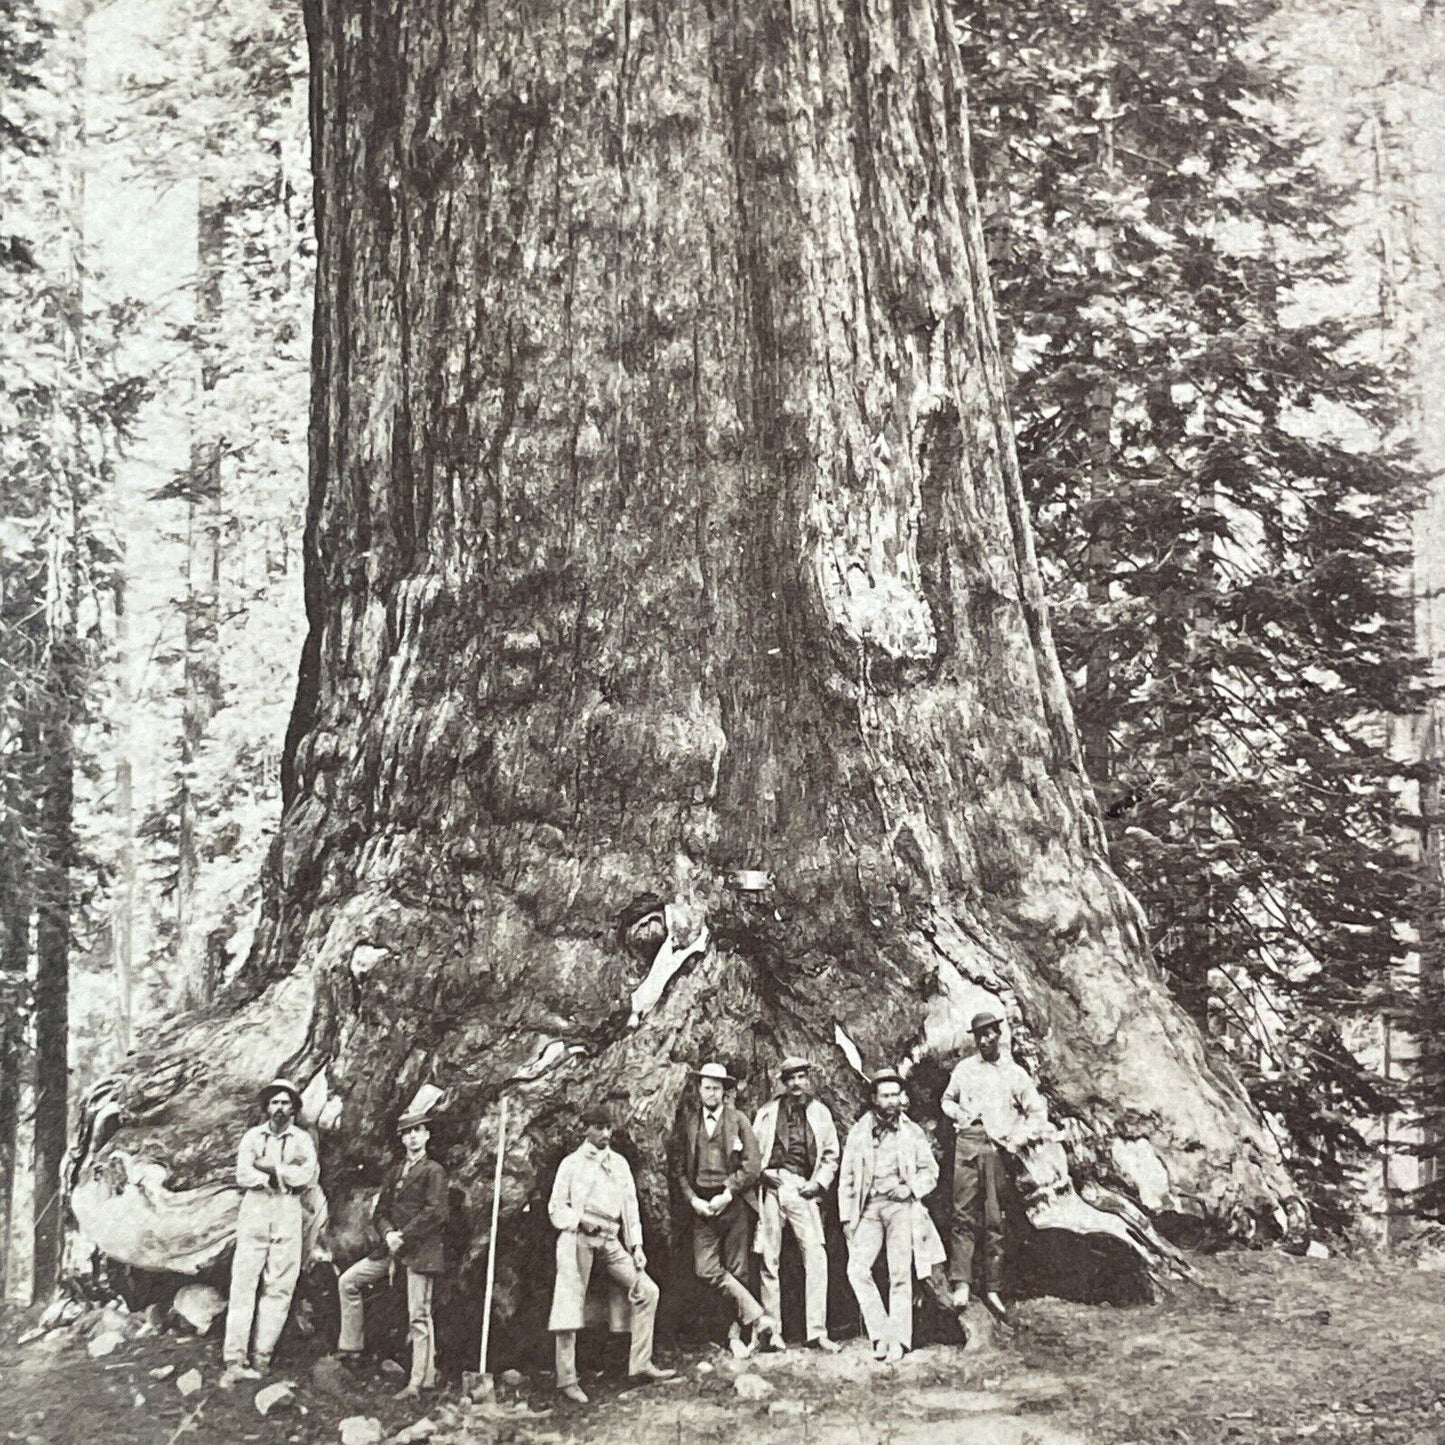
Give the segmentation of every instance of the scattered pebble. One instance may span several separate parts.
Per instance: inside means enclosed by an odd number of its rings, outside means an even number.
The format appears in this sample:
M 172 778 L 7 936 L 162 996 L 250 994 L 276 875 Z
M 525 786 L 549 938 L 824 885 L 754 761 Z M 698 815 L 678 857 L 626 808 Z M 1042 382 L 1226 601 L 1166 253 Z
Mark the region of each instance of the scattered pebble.
M 164 1381 L 170 1379 L 175 1373 L 175 1367 L 172 1363 L 151 1369 L 148 1373 L 151 1378 L 158 1381 Z
M 774 1388 L 770 1382 L 755 1374 L 745 1373 L 737 1377 L 734 1387 L 738 1395 L 744 1400 L 758 1401 L 773 1393 Z
M 392 1437 L 392 1445 L 419 1445 L 423 1442 L 430 1440 L 437 1430 L 437 1425 L 430 1419 L 424 1417 Z
M 289 1382 L 282 1381 L 269 1385 L 258 1391 L 254 1398 L 254 1405 L 263 1418 L 279 1407 L 284 1407 L 293 1402 L 295 1393 L 294 1386 Z
M 523 1383 L 523 1376 L 521 1372 L 513 1368 L 504 1371 L 501 1377 L 504 1383 L 510 1386 L 516 1387 Z
M 214 1287 L 206 1284 L 192 1283 L 181 1287 L 174 1297 L 171 1308 L 174 1314 L 184 1321 L 199 1335 L 205 1335 L 218 1315 L 224 1313 L 227 1301 Z
M 189 1398 L 200 1390 L 203 1384 L 203 1379 L 199 1371 L 191 1369 L 177 1378 L 176 1387 L 183 1397 Z
M 799 1400 L 779 1400 L 771 1403 L 768 1408 L 769 1416 L 778 1417 L 801 1418 L 810 1413 L 806 1402 Z
M 341 1445 L 381 1445 L 384 1434 L 380 1421 L 373 1417 L 352 1416 L 342 1420 L 339 1424 L 339 1436 Z
M 92 1358 L 101 1358 L 114 1352 L 123 1342 L 123 1336 L 118 1332 L 111 1330 L 103 1330 L 90 1339 L 87 1345 L 87 1353 Z
M 405 1374 L 407 1370 L 398 1362 L 389 1358 L 382 1361 L 380 1368 L 382 1374 L 388 1376 L 399 1377 Z
M 697 1366 L 697 1373 L 701 1375 L 707 1375 L 714 1372 L 714 1366 L 708 1361 L 704 1360 L 699 1362 Z

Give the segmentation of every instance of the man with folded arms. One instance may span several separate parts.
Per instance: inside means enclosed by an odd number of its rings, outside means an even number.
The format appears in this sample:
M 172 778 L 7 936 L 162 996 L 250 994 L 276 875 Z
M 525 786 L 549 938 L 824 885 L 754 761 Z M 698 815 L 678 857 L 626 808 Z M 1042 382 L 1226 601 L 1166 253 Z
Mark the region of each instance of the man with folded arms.
M 561 1395 L 577 1404 L 587 1404 L 588 1397 L 579 1385 L 576 1358 L 576 1334 L 584 1326 L 585 1298 L 595 1264 L 626 1292 L 631 1311 L 630 1377 L 643 1381 L 672 1379 L 676 1372 L 655 1366 L 652 1360 L 654 1324 L 660 1290 L 647 1274 L 636 1188 L 628 1163 L 610 1148 L 612 1125 L 606 1110 L 590 1107 L 580 1118 L 586 1135 L 581 1145 L 561 1162 L 549 1201 L 549 1218 L 559 1232 L 556 1249 L 556 1279 L 548 1327 L 555 1335 L 556 1384 Z
M 754 1247 L 760 1258 L 760 1292 L 762 1309 L 773 1319 L 782 1320 L 779 1269 L 784 1227 L 792 1229 L 804 1263 L 806 1337 L 808 1345 L 826 1353 L 835 1353 L 840 1347 L 827 1336 L 828 1263 L 819 1201 L 836 1178 L 840 1145 L 830 1110 L 811 1094 L 809 1060 L 789 1055 L 779 1067 L 783 1093 L 762 1106 L 753 1122 L 763 1166 L 757 1193 L 758 1224 Z M 781 1332 L 773 1337 L 778 1347 L 782 1346 Z
M 223 1350 L 225 1369 L 219 1382 L 224 1389 L 241 1379 L 256 1379 L 265 1373 L 287 1317 L 302 1264 L 304 1221 L 302 1196 L 319 1181 L 319 1165 L 313 1140 L 295 1121 L 301 1109 L 301 1095 L 292 1081 L 277 1077 L 259 1095 L 267 1120 L 246 1132 L 239 1145 L 235 1175 L 242 1194 L 238 1213 Z
M 839 1177 L 839 1211 L 849 1249 L 848 1274 L 878 1361 L 896 1364 L 913 1343 L 913 1276 L 925 1280 L 946 1255 L 923 1199 L 937 1186 L 938 1168 L 926 1133 L 903 1112 L 906 1097 L 903 1079 L 895 1070 L 883 1070 L 872 1078 L 873 1107 L 849 1130 Z M 886 1311 L 872 1273 L 880 1251 L 886 1254 L 890 1302 Z
M 990 1010 L 975 1014 L 969 1025 L 978 1049 L 955 1066 L 941 1102 L 942 1111 L 954 1122 L 956 1134 L 948 1269 L 954 1309 L 963 1310 L 968 1305 L 980 1243 L 982 1247 L 983 1303 L 1000 1320 L 1008 1319 L 1000 1294 L 1004 1262 L 1003 1166 L 999 1149 L 1016 1150 L 1049 1132 L 1047 1106 L 1026 1070 L 1002 1053 L 1002 1016 Z

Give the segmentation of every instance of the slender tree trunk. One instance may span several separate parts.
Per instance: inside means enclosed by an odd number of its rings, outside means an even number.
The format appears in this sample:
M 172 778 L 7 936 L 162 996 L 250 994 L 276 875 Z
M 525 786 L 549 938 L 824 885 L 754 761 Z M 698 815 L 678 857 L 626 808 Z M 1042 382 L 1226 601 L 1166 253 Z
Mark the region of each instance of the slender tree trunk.
M 977 1005 L 1003 1002 L 1051 1097 L 1091 1142 L 1077 1163 L 1160 1209 L 1214 1218 L 1269 1209 L 1291 1189 L 1261 1121 L 1165 994 L 1133 903 L 1110 871 L 1047 626 L 1006 409 L 967 147 L 961 69 L 945 4 L 751 1 L 721 13 L 693 0 L 576 7 L 310 4 L 319 237 L 305 655 L 286 757 L 287 806 L 256 946 L 223 1009 L 174 1035 L 132 1071 L 128 1112 L 168 1099 L 163 1121 L 121 1133 L 127 1148 L 164 1151 L 180 1184 L 215 1176 L 254 1087 L 279 1066 L 342 1099 L 348 1126 L 327 1143 L 334 1204 L 388 1147 L 394 1114 L 424 1078 L 453 1089 L 481 1246 L 496 1107 L 508 1096 L 517 1140 L 506 1156 L 500 1310 L 514 1314 L 546 1286 L 526 1264 L 549 1245 L 538 1175 L 572 1136 L 577 1102 L 610 1097 L 636 1144 L 649 1228 L 669 1231 L 662 1149 L 690 1062 L 741 1058 L 759 1094 L 783 1052 L 811 1052 L 826 1096 L 846 1121 L 865 1098 L 850 1050 L 869 1068 L 904 1060 L 927 1118 Z M 640 988 L 653 962 L 616 945 L 618 912 L 644 890 L 669 899 L 680 944 L 709 929 L 707 947 L 653 993 Z M 1133 1173 L 1151 1158 L 1169 1181 L 1161 1195 Z M 769 893 L 742 888 L 739 870 L 772 873 Z
M 25 1040 L 31 1009 L 29 970 L 33 918 L 30 849 L 25 837 L 25 820 L 34 816 L 24 785 L 34 764 L 36 741 L 34 726 L 22 724 L 20 747 L 9 757 L 0 838 L 0 1306 L 9 1298 L 14 1189 L 19 1157 L 17 1147 L 21 1082 L 25 1059 Z
M 71 924 L 70 862 L 73 849 L 73 743 L 67 671 L 74 659 L 61 653 L 52 668 L 50 702 L 41 732 L 42 783 L 38 825 L 40 865 L 37 871 L 37 896 L 35 1006 L 35 1051 L 34 1298 L 45 1298 L 56 1283 L 62 1230 L 62 1171 L 67 1150 L 69 1071 L 69 959 Z
M 122 1060 L 132 1047 L 132 994 L 136 852 L 132 753 L 137 696 L 132 682 L 129 617 L 124 560 L 117 565 L 113 587 L 118 682 L 117 693 L 117 746 L 114 780 L 114 817 L 118 840 L 116 871 L 111 902 L 112 966 L 116 1000 L 116 1050 Z
M 182 720 L 178 809 L 178 865 L 176 899 L 176 955 L 185 1003 L 196 1008 L 210 1003 L 221 980 L 213 974 L 213 951 L 207 942 L 208 922 L 195 916 L 195 890 L 200 861 L 200 820 L 196 781 L 197 762 L 206 730 L 219 705 L 219 612 L 222 487 L 219 437 L 210 436 L 192 448 L 191 491 L 187 506 L 187 545 Z M 225 209 L 219 202 L 204 200 L 205 183 L 198 225 L 196 328 L 201 355 L 199 366 L 201 411 L 197 424 L 208 428 L 207 399 L 217 383 L 215 330 L 221 311 L 221 269 L 224 263 Z

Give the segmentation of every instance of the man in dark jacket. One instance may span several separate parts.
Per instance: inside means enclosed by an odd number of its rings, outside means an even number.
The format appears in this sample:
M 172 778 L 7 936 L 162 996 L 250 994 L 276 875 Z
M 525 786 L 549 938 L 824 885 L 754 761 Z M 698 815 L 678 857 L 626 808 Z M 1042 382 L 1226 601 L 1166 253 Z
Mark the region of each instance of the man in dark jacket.
M 672 1177 L 693 1214 L 693 1244 L 695 1275 L 730 1301 L 740 1324 L 753 1327 L 753 1344 L 780 1337 L 777 1322 L 767 1315 L 744 1283 L 748 1260 L 750 1210 L 743 1197 L 756 1185 L 761 1169 L 757 1142 L 747 1117 L 724 1098 L 727 1085 L 736 1082 L 721 1063 L 707 1063 L 693 1073 L 698 1082 L 698 1102 L 682 1109 L 669 1148 Z
M 364 1289 L 392 1276 L 398 1263 L 406 1268 L 410 1341 L 412 1349 L 410 1379 L 396 1398 L 413 1398 L 436 1385 L 435 1349 L 432 1310 L 433 1278 L 443 1271 L 443 1233 L 447 1217 L 447 1178 L 440 1164 L 426 1156 L 430 1132 L 425 1114 L 408 1113 L 397 1124 L 406 1155 L 386 1178 L 373 1210 L 372 1221 L 378 1244 L 371 1254 L 345 1270 L 339 1281 L 341 1323 L 338 1350 L 343 1359 L 359 1357 L 364 1343 Z

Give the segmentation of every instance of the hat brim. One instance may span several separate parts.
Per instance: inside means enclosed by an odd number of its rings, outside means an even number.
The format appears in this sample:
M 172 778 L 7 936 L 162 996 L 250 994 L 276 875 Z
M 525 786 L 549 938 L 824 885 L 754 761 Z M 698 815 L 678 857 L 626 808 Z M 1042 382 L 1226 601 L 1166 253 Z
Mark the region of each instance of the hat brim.
M 1003 1032 L 1003 1020 L 997 1019 L 991 1021 L 970 1026 L 970 1032 L 976 1037 L 984 1032 L 993 1031 Z
M 302 1111 L 302 1100 L 300 1095 L 296 1090 L 282 1086 L 269 1086 L 259 1093 L 258 1097 L 263 1108 L 267 1106 L 273 1096 L 279 1093 L 285 1094 L 291 1099 L 294 1113 L 299 1116 Z
M 397 1121 L 396 1130 L 398 1134 L 404 1133 L 415 1127 L 422 1126 L 430 1128 L 432 1124 L 432 1117 L 428 1113 L 410 1116 L 404 1116 Z
M 739 1083 L 738 1079 L 729 1074 L 720 1077 L 712 1073 L 705 1073 L 700 1070 L 693 1069 L 689 1070 L 690 1076 L 698 1080 L 711 1080 L 726 1085 Z

